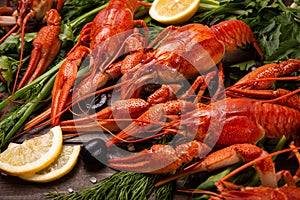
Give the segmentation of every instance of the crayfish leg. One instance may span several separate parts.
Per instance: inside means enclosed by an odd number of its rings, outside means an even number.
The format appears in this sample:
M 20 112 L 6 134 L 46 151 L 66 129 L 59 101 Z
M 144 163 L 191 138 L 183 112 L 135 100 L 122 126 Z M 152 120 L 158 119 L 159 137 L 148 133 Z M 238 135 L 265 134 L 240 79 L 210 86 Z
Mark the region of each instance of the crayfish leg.
M 202 159 L 198 162 L 191 166 L 186 168 L 180 172 L 159 181 L 154 185 L 157 187 L 166 183 L 184 176 L 190 175 L 198 172 L 205 171 L 211 171 L 235 164 L 241 161 L 245 161 L 247 162 L 263 156 L 268 154 L 260 148 L 254 145 L 250 144 L 235 144 L 210 154 Z M 263 185 L 273 187 L 277 187 L 277 182 L 274 164 L 270 157 L 263 160 L 256 163 L 255 167 L 260 176 Z

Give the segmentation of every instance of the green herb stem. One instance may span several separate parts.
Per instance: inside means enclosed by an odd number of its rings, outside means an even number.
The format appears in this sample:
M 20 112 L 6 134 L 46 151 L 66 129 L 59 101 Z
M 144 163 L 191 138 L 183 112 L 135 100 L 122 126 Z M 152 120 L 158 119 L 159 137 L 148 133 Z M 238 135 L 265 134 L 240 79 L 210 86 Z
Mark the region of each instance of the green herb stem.
M 284 136 L 282 136 L 279 141 L 276 145 L 272 150 L 272 152 L 275 152 L 284 149 L 282 148 L 286 145 L 287 141 L 287 138 Z M 277 154 L 276 156 L 273 156 L 272 158 L 273 162 L 277 157 Z
M 33 98 L 31 103 L 24 104 L 23 108 L 18 112 L 23 113 L 16 123 L 14 125 L 11 130 L 7 133 L 3 141 L 1 141 L 0 148 L 2 148 L 10 139 L 18 129 L 22 126 L 24 122 L 32 113 L 35 109 L 38 104 L 39 104 L 41 100 L 45 99 L 49 94 L 53 86 L 55 80 L 55 76 L 54 76 L 50 78 L 50 79 L 45 85 L 35 98 Z
M 86 18 L 92 15 L 93 15 L 97 14 L 100 10 L 104 9 L 108 4 L 107 3 L 90 11 L 86 13 L 75 19 L 71 22 L 71 26 L 74 27 L 78 25 L 82 21 Z
M 8 105 L 8 104 L 11 100 L 15 100 L 22 96 L 27 91 L 31 88 L 45 79 L 49 78 L 51 76 L 58 71 L 60 67 L 64 60 L 62 60 L 56 65 L 54 67 L 47 71 L 32 82 L 29 84 L 25 86 L 19 90 L 16 91 L 13 96 L 10 96 L 6 99 L 1 102 L 0 103 L 0 110 L 1 110 Z
M 219 5 L 213 5 L 205 3 L 200 3 L 200 4 L 199 8 L 205 10 L 211 10 L 215 9 L 219 7 Z
M 215 0 L 201 0 L 200 2 L 199 9 L 208 10 L 212 10 L 218 8 L 220 6 L 220 2 Z

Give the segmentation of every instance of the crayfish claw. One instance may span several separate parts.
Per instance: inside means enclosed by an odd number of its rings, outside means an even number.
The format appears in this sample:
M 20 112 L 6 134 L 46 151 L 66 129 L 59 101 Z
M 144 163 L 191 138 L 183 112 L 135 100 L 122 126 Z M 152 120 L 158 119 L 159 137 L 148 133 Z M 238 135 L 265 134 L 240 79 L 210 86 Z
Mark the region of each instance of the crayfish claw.
M 180 145 L 175 148 L 169 145 L 158 144 L 154 145 L 148 150 L 144 150 L 136 154 L 129 156 L 125 158 L 117 158 L 109 160 L 109 166 L 115 169 L 122 170 L 133 171 L 138 173 L 161 174 L 171 172 L 178 169 L 185 163 L 189 163 L 194 159 L 199 157 L 207 153 L 211 150 L 208 146 L 200 142 L 194 140 L 190 142 L 186 143 Z
M 139 173 L 144 173 L 157 174 L 166 173 L 178 169 L 182 164 L 182 160 L 177 157 L 176 153 L 174 148 L 168 145 L 155 145 L 149 150 L 145 150 L 141 152 L 125 158 L 117 158 L 109 160 L 109 167 L 119 170 L 133 171 Z

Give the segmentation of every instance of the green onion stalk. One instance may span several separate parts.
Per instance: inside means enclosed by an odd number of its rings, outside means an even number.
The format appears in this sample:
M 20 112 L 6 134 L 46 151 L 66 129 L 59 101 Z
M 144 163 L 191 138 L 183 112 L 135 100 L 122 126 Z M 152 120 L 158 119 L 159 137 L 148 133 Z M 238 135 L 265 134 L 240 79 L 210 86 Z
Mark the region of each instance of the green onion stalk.
M 0 123 L 1 130 L 0 135 L 1 138 L 0 143 L 0 148 L 2 148 L 19 129 L 23 124 L 26 119 L 30 116 L 40 102 L 42 100 L 48 97 L 49 94 L 52 88 L 55 78 L 55 76 L 54 76 L 50 78 L 50 79 L 41 89 L 34 92 L 30 95 L 34 98 L 30 98 L 30 102 L 28 103 L 23 104 L 20 106 L 14 111 L 5 117 Z M 7 127 L 7 122 L 11 127 L 11 128 L 7 134 L 4 134 L 4 132 L 2 132 L 4 127 Z M 15 124 L 14 122 L 16 118 L 17 119 Z

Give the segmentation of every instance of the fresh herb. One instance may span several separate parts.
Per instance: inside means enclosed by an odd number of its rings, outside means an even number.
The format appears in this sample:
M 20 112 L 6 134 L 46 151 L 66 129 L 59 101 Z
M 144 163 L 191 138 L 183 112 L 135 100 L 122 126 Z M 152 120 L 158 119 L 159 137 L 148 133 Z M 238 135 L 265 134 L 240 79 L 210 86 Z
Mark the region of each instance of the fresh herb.
M 105 4 L 108 3 L 108 0 L 101 0 L 97 1 L 93 0 L 65 0 L 64 3 L 64 5 L 60 13 L 64 22 L 74 20 L 80 16 L 81 16 L 96 8 L 100 7 Z M 88 21 L 91 21 L 92 20 L 94 16 L 86 16 L 91 19 Z
M 259 44 L 265 54 L 265 62 L 271 62 L 288 59 L 289 58 L 300 58 L 300 38 L 299 34 L 300 30 L 300 10 L 299 1 L 295 1 L 295 7 L 285 4 L 280 0 L 268 0 L 264 1 L 252 0 L 227 0 L 223 1 L 221 0 L 219 6 L 212 10 L 205 12 L 201 9 L 199 9 L 198 13 L 192 18 L 190 22 L 201 23 L 211 25 L 227 19 L 238 19 L 246 22 L 252 29 L 255 34 Z
M 63 195 L 59 193 L 53 192 L 49 193 L 47 196 L 55 200 L 70 200 L 77 199 L 75 200 L 84 199 L 108 199 L 131 200 L 147 200 L 152 194 L 158 199 L 171 199 L 173 190 L 171 184 L 167 184 L 161 187 L 157 188 L 154 187 L 154 183 L 163 175 L 147 175 L 130 172 L 118 172 L 103 180 L 97 184 L 91 187 L 84 189 L 81 191 Z
M 226 19 L 239 19 L 245 21 L 252 28 L 259 43 L 265 54 L 265 63 L 292 58 L 300 58 L 300 38 L 299 34 L 300 30 L 300 15 L 299 0 L 293 1 L 299 6 L 293 7 L 284 4 L 281 0 L 268 0 L 264 1 L 256 0 L 201 0 L 199 8 L 196 14 L 188 23 L 201 23 L 210 26 Z M 102 0 L 98 1 L 94 0 L 66 0 L 61 14 L 63 19 L 62 30 L 60 37 L 63 41 L 63 46 L 59 56 L 55 62 L 46 73 L 39 77 L 34 82 L 15 92 L 14 96 L 8 98 L 0 102 L 0 110 L 2 110 L 8 105 L 11 100 L 17 100 L 25 102 L 15 106 L 2 120 L 0 126 L 0 143 L 2 148 L 18 130 L 31 113 L 33 113 L 40 101 L 49 98 L 51 89 L 55 75 L 67 51 L 76 41 L 83 26 L 92 20 L 97 13 L 107 5 L 108 0 Z M 49 197 L 56 199 L 119 199 L 123 197 L 126 199 L 145 199 L 154 194 L 157 199 L 167 199 L 172 198 L 172 194 L 173 188 L 171 184 L 167 184 L 159 188 L 153 188 L 153 184 L 157 181 L 160 176 L 156 175 L 152 175 L 138 174 L 130 172 L 117 172 L 117 173 L 105 179 L 92 187 L 84 189 L 82 191 L 69 194 L 49 193 Z M 14 63 L 19 59 L 20 43 L 20 36 L 11 36 L 4 43 L 0 44 L 0 54 L 7 56 L 2 58 L 5 64 L 3 69 L 7 70 L 2 75 L 6 77 L 7 81 L 11 83 L 11 69 L 13 73 Z M 148 16 L 146 10 L 139 10 L 136 17 L 142 17 L 149 27 L 156 27 L 156 30 L 162 30 L 165 26 L 155 21 Z M 25 55 L 30 55 L 31 43 L 37 33 L 27 33 L 25 36 Z M 204 187 L 212 186 L 219 176 L 223 175 L 212 176 L 200 187 Z M 251 65 L 243 63 L 237 64 L 233 67 L 241 71 L 246 71 L 250 69 Z M 154 38 L 160 31 L 149 34 Z
M 11 137 L 15 134 L 16 131 L 18 131 L 25 121 L 32 113 L 40 102 L 42 100 L 48 97 L 49 94 L 52 88 L 55 79 L 54 75 L 45 85 L 41 81 L 39 84 L 35 85 L 35 87 L 28 91 L 27 95 L 27 99 L 31 102 L 16 106 L 14 110 L 8 114 L 1 120 L 0 125 L 0 149 L 9 142 Z

